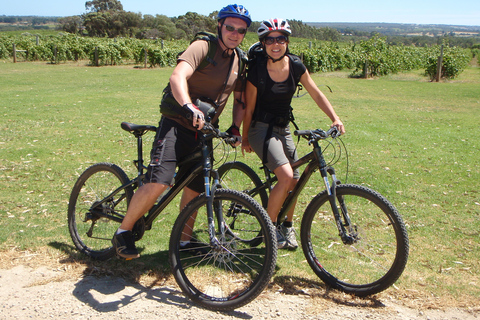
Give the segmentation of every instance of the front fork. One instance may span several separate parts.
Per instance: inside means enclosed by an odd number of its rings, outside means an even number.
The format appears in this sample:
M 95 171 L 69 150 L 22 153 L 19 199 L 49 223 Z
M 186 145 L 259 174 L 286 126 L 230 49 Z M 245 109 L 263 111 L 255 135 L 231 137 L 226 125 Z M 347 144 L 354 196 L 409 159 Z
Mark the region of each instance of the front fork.
M 218 220 L 218 234 L 223 238 L 225 234 L 225 224 L 223 219 L 223 215 L 221 202 L 217 202 L 217 207 L 214 211 L 214 198 L 217 188 L 221 187 L 218 172 L 213 170 L 208 148 L 207 143 L 204 143 L 202 147 L 203 167 L 203 172 L 205 191 L 205 196 L 207 200 L 207 214 L 210 243 L 213 249 L 218 249 L 221 245 L 223 239 L 218 240 L 215 228 L 215 220 Z M 213 183 L 210 182 L 213 174 Z
M 327 192 L 329 202 L 333 213 L 335 218 L 336 225 L 343 243 L 346 244 L 353 244 L 356 240 L 356 236 L 355 231 L 351 223 L 346 204 L 343 196 L 337 196 L 336 192 L 336 188 L 341 182 L 337 179 L 334 168 L 327 166 L 322 156 L 318 156 L 319 161 L 320 165 L 320 172 L 324 182 Z M 331 178 L 332 183 L 330 183 L 329 175 Z M 339 213 L 339 207 L 342 210 Z

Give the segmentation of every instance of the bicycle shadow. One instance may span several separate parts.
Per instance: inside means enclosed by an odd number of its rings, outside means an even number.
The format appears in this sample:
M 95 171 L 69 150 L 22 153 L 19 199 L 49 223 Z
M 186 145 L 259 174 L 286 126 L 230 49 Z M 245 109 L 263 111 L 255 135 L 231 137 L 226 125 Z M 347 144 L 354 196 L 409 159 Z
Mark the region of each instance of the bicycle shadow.
M 168 251 L 162 251 L 152 254 L 142 254 L 142 259 L 127 261 L 119 259 L 112 259 L 105 261 L 99 261 L 91 259 L 78 252 L 74 246 L 58 242 L 51 242 L 49 245 L 65 253 L 66 257 L 59 262 L 64 263 L 71 263 L 80 264 L 85 267 L 82 273 L 82 279 L 76 283 L 72 294 L 80 301 L 99 312 L 110 312 L 118 310 L 140 299 L 145 299 L 168 305 L 175 306 L 186 310 L 196 307 L 201 308 L 186 297 L 177 289 L 168 261 Z M 375 296 L 364 298 L 359 298 L 330 288 L 322 282 L 294 276 L 274 276 L 268 289 L 282 292 L 287 295 L 302 295 L 326 300 L 339 305 L 364 308 L 382 308 L 386 306 Z M 253 317 L 247 313 L 238 311 L 223 312 L 232 317 L 243 319 L 250 319 Z M 142 284 L 140 278 L 146 274 L 149 278 L 148 285 Z
M 50 246 L 65 253 L 66 257 L 59 262 L 80 264 L 85 267 L 82 273 L 82 278 L 76 283 L 72 293 L 74 297 L 98 312 L 114 312 L 141 299 L 149 300 L 154 302 L 177 307 L 187 310 L 194 307 L 201 308 L 184 295 L 178 288 L 171 273 L 168 261 L 168 251 L 160 251 L 154 254 L 144 254 L 141 259 L 126 261 L 122 259 L 112 259 L 105 261 L 97 261 L 84 256 L 72 245 L 58 242 L 50 242 Z M 252 319 L 249 314 L 235 310 L 219 313 L 242 319 Z M 144 274 L 148 276 L 148 285 L 143 284 L 139 281 Z
M 377 296 L 364 297 L 360 298 L 353 295 L 344 293 L 340 291 L 332 289 L 321 281 L 319 282 L 313 280 L 292 276 L 278 276 L 273 278 L 271 286 L 278 286 L 283 294 L 292 295 L 300 295 L 309 296 L 313 298 L 320 298 L 337 304 L 351 307 L 370 308 L 383 308 L 387 306 L 379 300 Z
M 182 293 L 170 287 L 161 287 L 157 288 L 144 286 L 138 283 L 131 283 L 122 278 L 105 276 L 101 277 L 88 276 L 83 278 L 75 284 L 75 288 L 72 294 L 80 301 L 99 312 L 113 312 L 121 309 L 129 304 L 134 303 L 138 300 L 146 299 L 161 303 L 168 305 L 174 305 L 181 308 L 190 309 L 194 304 L 180 294 Z

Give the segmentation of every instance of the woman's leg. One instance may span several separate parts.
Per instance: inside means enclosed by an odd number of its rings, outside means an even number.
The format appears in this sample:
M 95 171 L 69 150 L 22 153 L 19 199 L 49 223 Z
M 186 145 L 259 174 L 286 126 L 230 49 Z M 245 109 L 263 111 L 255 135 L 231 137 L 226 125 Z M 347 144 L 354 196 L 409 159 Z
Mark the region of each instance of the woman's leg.
M 273 223 L 277 222 L 277 217 L 280 210 L 289 191 L 291 191 L 293 186 L 295 185 L 295 181 L 293 178 L 293 171 L 291 165 L 288 163 L 276 168 L 274 172 L 278 180 L 271 192 L 268 203 L 267 211 Z M 292 218 L 293 216 L 293 209 L 292 212 Z

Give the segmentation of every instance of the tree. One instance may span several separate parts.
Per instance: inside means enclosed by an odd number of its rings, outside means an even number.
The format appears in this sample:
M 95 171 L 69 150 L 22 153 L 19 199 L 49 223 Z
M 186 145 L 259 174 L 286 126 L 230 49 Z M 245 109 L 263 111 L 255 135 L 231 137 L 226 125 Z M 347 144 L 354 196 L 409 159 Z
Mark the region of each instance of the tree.
M 216 34 L 217 28 L 216 30 L 217 23 L 216 19 L 192 12 L 188 12 L 185 15 L 174 18 L 174 22 L 177 29 L 183 30 L 187 36 L 187 37 L 192 38 L 197 32 L 202 31 L 208 31 Z
M 92 12 L 115 11 L 123 11 L 123 6 L 119 0 L 91 0 L 93 1 L 88 1 L 85 3 L 85 7 L 87 11 Z
M 71 33 L 75 33 L 74 34 L 80 31 L 81 29 L 82 24 L 82 20 L 80 16 L 71 16 L 67 17 L 59 18 L 58 21 L 60 25 L 61 30 Z
M 111 20 L 111 15 L 108 11 L 106 12 L 93 12 L 83 15 L 83 22 L 85 29 L 88 33 L 89 36 L 96 37 L 103 37 L 109 35 L 108 28 L 109 24 Z

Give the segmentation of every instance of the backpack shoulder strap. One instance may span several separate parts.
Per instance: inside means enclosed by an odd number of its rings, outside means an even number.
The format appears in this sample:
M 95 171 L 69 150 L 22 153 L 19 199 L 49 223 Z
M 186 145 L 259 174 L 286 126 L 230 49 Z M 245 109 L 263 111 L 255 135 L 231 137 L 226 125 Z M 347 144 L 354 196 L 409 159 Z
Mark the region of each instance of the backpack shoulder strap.
M 246 53 L 242 50 L 240 48 L 236 47 L 235 49 L 238 56 L 239 62 L 239 69 L 238 73 L 239 77 L 245 75 L 246 71 L 246 66 L 248 59 Z
M 202 31 L 197 33 L 191 43 L 198 40 L 203 40 L 208 42 L 208 50 L 207 54 L 205 58 L 200 64 L 197 69 L 198 70 L 204 68 L 209 64 L 213 64 L 214 66 L 217 64 L 214 60 L 214 58 L 217 48 L 217 40 L 218 40 L 215 34 L 208 32 Z
M 296 85 L 297 83 L 297 86 L 299 82 L 301 77 L 305 71 L 306 68 L 301 60 L 301 58 L 296 55 L 289 53 L 287 54 L 290 59 L 291 59 L 293 68 L 293 73 Z
M 255 59 L 255 63 L 257 66 L 257 79 L 258 83 L 257 92 L 257 97 L 261 96 L 263 93 L 265 89 L 266 82 L 267 76 L 267 58 L 265 55 L 261 54 L 262 55 L 257 55 Z

